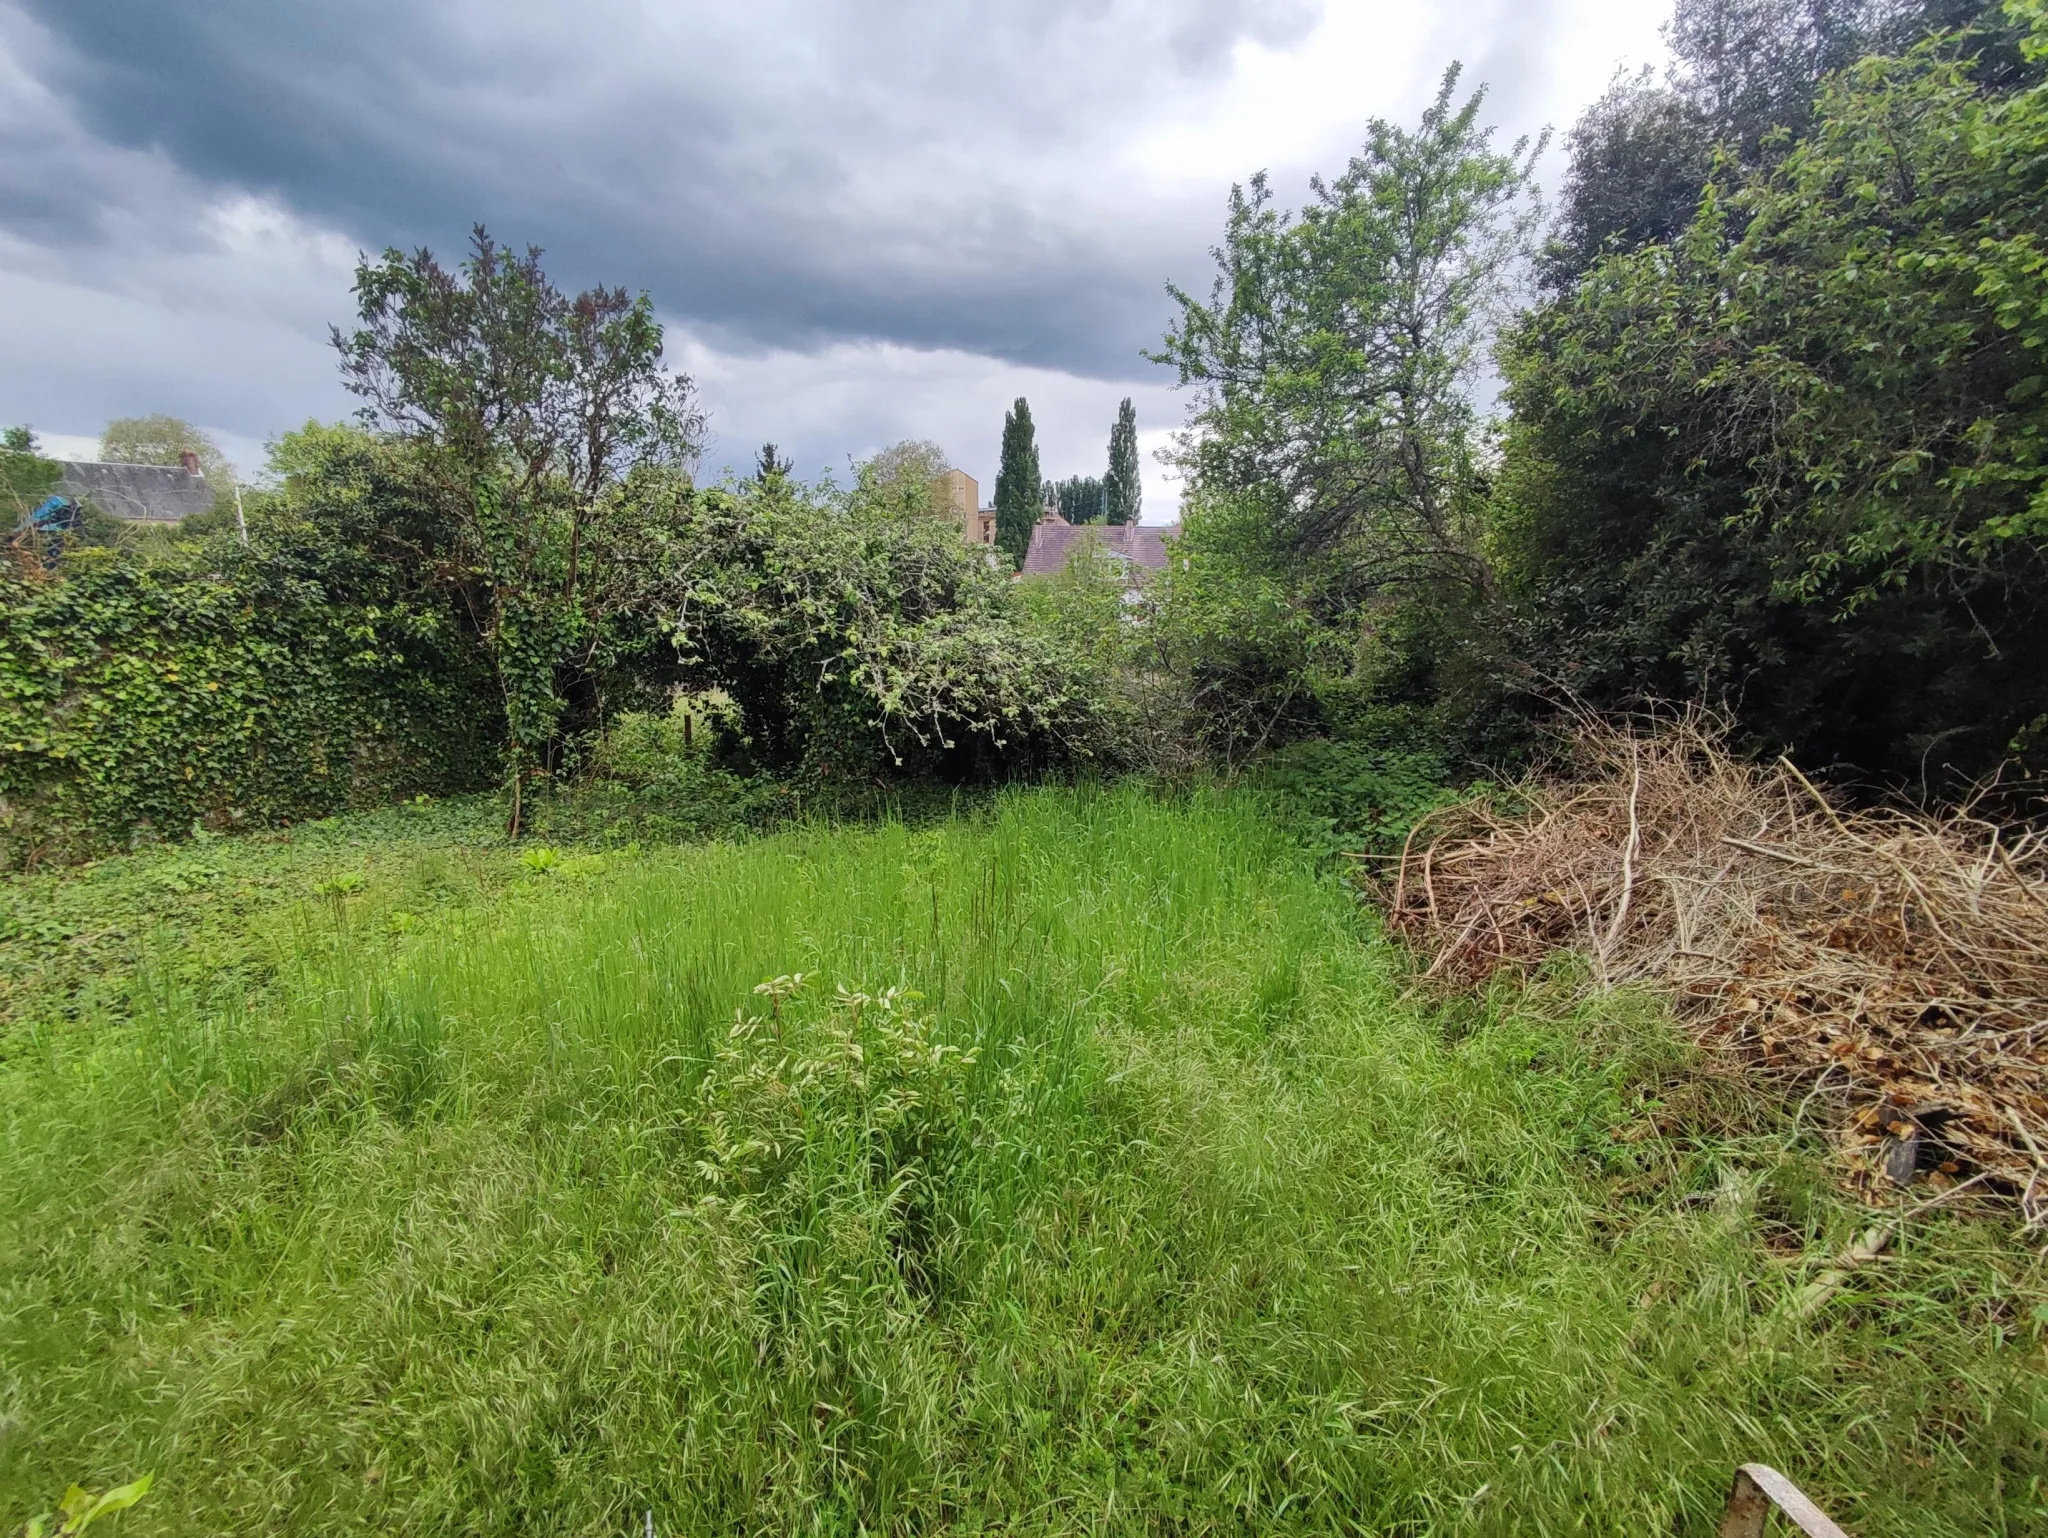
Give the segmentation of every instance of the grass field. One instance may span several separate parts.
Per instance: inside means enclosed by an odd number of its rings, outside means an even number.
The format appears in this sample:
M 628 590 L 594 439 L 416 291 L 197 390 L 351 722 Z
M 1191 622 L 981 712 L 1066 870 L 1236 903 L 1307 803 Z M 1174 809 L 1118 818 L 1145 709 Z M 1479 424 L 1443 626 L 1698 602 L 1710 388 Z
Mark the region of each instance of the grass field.
M 14 885 L 4 946 L 11 1021 L 0 1066 L 0 1532 L 11 1533 L 76 1480 L 98 1488 L 153 1471 L 149 1495 L 110 1534 L 614 1534 L 798 1533 L 1707 1533 L 1737 1461 L 1778 1464 L 1860 1536 L 2048 1532 L 2042 1264 L 1999 1224 L 1932 1214 L 1808 1323 L 1782 1307 L 1868 1217 L 1837 1202 L 1814 1144 L 1788 1111 L 1700 1074 L 1651 1000 L 1574 1007 L 1563 984 L 1434 1007 L 1414 997 L 1368 915 L 1251 799 L 1130 790 L 1021 792 L 934 827 L 795 828 L 745 843 L 524 857 L 474 827 L 391 815 L 282 843 L 216 844 Z

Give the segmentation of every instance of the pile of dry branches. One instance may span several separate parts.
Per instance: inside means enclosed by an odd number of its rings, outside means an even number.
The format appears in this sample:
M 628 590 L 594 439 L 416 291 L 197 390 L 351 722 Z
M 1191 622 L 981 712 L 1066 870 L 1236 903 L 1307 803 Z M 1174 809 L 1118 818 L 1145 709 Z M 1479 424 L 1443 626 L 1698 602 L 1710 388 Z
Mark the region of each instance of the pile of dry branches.
M 2017 1194 L 2029 1222 L 2048 1222 L 2048 834 L 2005 829 L 1968 808 L 1939 817 L 1841 809 L 1787 762 L 1761 766 L 1732 756 L 1711 724 L 1692 719 L 1637 732 L 1583 722 L 1572 737 L 1573 773 L 1524 785 L 1511 797 L 1454 806 L 1419 824 L 1383 892 L 1394 927 L 1420 949 L 1431 978 L 1465 983 L 1568 947 L 1585 951 L 1600 983 L 1646 982 L 1673 990 L 1689 1023 L 1711 1042 L 1745 1053 L 1751 1062 L 1843 1090 L 1859 1165 L 1874 1183 L 1977 1178 Z

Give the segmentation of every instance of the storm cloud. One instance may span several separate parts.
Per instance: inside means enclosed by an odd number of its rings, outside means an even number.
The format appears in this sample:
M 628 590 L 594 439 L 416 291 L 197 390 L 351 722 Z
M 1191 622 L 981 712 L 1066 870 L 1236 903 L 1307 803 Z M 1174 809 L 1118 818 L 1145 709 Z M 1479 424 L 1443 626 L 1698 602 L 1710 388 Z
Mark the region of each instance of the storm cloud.
M 1138 391 L 1155 433 L 1172 424 L 1162 381 L 1139 357 L 1166 321 L 1165 281 L 1201 281 L 1229 182 L 1271 165 L 1280 181 L 1341 162 L 1374 114 L 1410 118 L 1452 56 L 1492 87 L 1495 118 L 1515 133 L 1573 114 L 1623 58 L 1642 59 L 1656 25 L 1622 0 L 1321 5 L 1305 0 L 1047 0 L 1002 5 L 940 0 L 764 0 L 742 7 L 599 0 L 206 0 L 0 0 L 0 349 L 37 366 L 0 387 L 0 416 L 83 433 L 117 410 L 172 409 L 249 440 L 345 406 L 319 344 L 324 321 L 343 316 L 354 253 L 391 245 L 453 251 L 478 219 L 504 240 L 542 245 L 564 283 L 617 282 L 652 293 L 712 400 L 722 440 L 776 437 L 837 461 L 893 436 L 978 432 L 992 443 L 1008 395 L 1070 391 L 1105 428 L 1117 394 Z

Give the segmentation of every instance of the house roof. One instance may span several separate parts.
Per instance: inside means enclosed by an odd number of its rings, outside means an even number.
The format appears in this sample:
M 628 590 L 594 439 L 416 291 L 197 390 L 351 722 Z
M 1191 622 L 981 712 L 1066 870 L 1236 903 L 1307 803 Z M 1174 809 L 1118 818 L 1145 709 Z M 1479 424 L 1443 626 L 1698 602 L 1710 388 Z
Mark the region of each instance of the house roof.
M 1055 515 L 1035 523 L 1020 576 L 1052 575 L 1062 571 L 1077 552 L 1091 547 L 1112 558 L 1123 558 L 1141 571 L 1163 571 L 1167 562 L 1167 541 L 1178 536 L 1180 525 L 1147 525 L 1071 524 Z
M 114 517 L 138 521 L 171 522 L 212 510 L 215 492 L 202 474 L 184 467 L 93 462 L 61 462 L 63 473 L 56 489 L 63 495 L 89 504 Z

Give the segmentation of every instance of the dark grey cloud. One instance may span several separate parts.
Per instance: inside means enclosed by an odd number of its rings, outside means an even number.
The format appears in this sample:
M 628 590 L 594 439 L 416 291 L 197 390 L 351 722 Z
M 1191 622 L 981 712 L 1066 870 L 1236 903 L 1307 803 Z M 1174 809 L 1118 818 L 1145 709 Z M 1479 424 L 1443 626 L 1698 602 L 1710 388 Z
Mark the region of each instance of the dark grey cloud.
M 1573 114 L 1613 69 L 1617 22 L 1654 38 L 1638 0 L 756 0 L 743 5 L 637 0 L 0 0 L 0 357 L 0 417 L 83 439 L 109 417 L 164 409 L 215 429 L 254 467 L 264 438 L 307 419 L 347 413 L 325 329 L 345 314 L 357 249 L 426 244 L 451 255 L 480 218 L 503 240 L 540 243 L 564 283 L 618 282 L 652 292 L 714 415 L 714 467 L 773 437 L 815 471 L 899 437 L 936 437 L 986 482 L 1008 400 L 1029 394 L 1049 470 L 1096 470 L 1118 396 L 1135 394 L 1148 448 L 1175 422 L 1181 405 L 1139 353 L 1168 319 L 1165 280 L 1205 287 L 1227 186 L 1265 166 L 1285 200 L 1299 201 L 1311 170 L 1339 167 L 1375 114 L 1410 122 L 1450 57 L 1493 86 L 1488 116 L 1513 133 Z M 1172 493 L 1155 485 L 1148 508 L 1163 515 Z
M 940 0 L 904 5 L 797 3 L 653 10 L 621 0 L 423 4 L 415 0 L 224 0 L 168 7 L 159 0 L 17 0 L 45 35 L 37 72 L 93 135 L 114 147 L 160 154 L 198 182 L 253 191 L 376 244 L 452 246 L 479 217 L 504 237 L 547 245 L 566 275 L 647 286 L 665 307 L 738 345 L 812 346 L 845 338 L 882 338 L 1094 373 L 1125 373 L 1158 326 L 1160 283 L 1197 222 L 1195 208 L 1117 222 L 1150 197 L 1090 175 L 1087 152 L 1223 70 L 1239 40 L 1290 43 L 1315 23 L 1304 0 L 1198 0 L 1188 5 L 1062 0 L 995 6 Z M 105 199 L 89 177 L 0 182 L 0 219 L 59 239 L 90 242 Z M 1069 187 L 1044 177 L 1064 152 L 1076 156 Z

